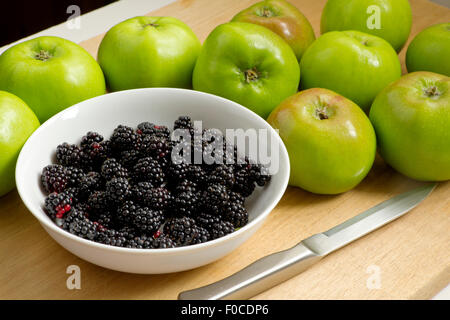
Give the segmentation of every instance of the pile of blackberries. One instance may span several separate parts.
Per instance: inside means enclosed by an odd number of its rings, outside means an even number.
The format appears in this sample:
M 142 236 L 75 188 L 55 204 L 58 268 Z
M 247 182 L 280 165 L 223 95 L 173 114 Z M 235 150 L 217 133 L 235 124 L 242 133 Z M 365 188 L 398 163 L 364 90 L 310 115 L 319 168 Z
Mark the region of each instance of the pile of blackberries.
M 41 177 L 42 185 L 47 193 L 44 208 L 49 217 L 61 228 L 80 237 L 105 244 L 130 248 L 169 248 L 201 243 L 224 236 L 245 225 L 248 221 L 248 213 L 244 205 L 245 198 L 251 195 L 257 185 L 262 186 L 271 179 L 262 166 L 252 163 L 246 158 L 239 158 L 236 148 L 228 148 L 223 136 L 223 148 L 215 151 L 215 158 L 224 161 L 211 163 L 186 161 L 186 154 L 173 152 L 176 146 L 184 143 L 184 150 L 189 150 L 188 157 L 193 160 L 195 151 L 207 152 L 217 137 L 211 138 L 210 129 L 197 131 L 189 117 L 183 116 L 174 121 L 174 129 L 185 129 L 191 139 L 174 138 L 167 127 L 144 122 L 134 128 L 120 124 L 108 140 L 96 132 L 88 132 L 78 144 L 61 143 L 56 149 L 57 164 L 48 165 L 43 169 Z M 233 163 L 228 162 L 230 158 L 235 159 Z

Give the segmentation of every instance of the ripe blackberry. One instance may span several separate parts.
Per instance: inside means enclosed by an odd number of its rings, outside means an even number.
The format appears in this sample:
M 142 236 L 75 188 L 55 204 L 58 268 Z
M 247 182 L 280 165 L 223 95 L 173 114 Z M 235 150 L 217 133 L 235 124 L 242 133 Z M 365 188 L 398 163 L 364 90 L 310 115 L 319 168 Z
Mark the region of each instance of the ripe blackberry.
M 93 143 L 101 143 L 104 139 L 104 137 L 98 133 L 96 132 L 88 131 L 85 136 L 82 137 L 80 144 L 81 149 L 86 149 L 90 148 Z
M 164 181 L 165 176 L 161 166 L 158 161 L 155 160 L 150 157 L 146 157 L 140 159 L 134 167 L 134 175 L 133 177 L 136 182 L 143 181 L 150 182 L 156 186 L 160 186 Z
M 135 148 L 138 140 L 138 136 L 135 132 L 133 128 L 128 126 L 120 125 L 114 130 L 110 139 L 112 147 L 118 151 L 129 150 Z
M 70 224 L 75 221 L 81 221 L 86 219 L 87 215 L 85 211 L 81 209 L 77 206 L 73 208 L 67 213 L 59 224 L 64 230 L 69 231 L 70 231 Z
M 149 122 L 143 122 L 138 125 L 137 130 L 136 129 L 137 134 L 150 135 L 157 136 L 169 139 L 170 137 L 170 130 L 165 126 L 159 126 Z
M 89 172 L 83 176 L 80 181 L 79 185 L 80 191 L 82 198 L 87 198 L 92 193 L 97 190 L 98 190 L 102 189 L 104 185 L 104 181 L 102 176 L 97 172 Z
M 158 210 L 163 210 L 167 208 L 171 199 L 171 194 L 165 187 L 160 187 L 154 188 L 150 183 L 142 182 L 137 184 L 137 185 L 133 187 L 133 195 L 137 202 L 145 206 Z
M 140 152 L 141 151 L 132 149 L 133 150 L 125 150 L 120 153 L 119 162 L 120 160 L 121 165 L 129 170 L 133 170 L 132 169 L 136 164 L 141 157 L 142 157 Z
M 203 212 L 199 214 L 199 215 L 195 217 L 196 224 L 209 230 L 211 230 L 214 224 L 218 224 L 221 220 L 221 216 L 216 214 L 212 214 Z
M 225 165 L 218 165 L 212 170 L 206 178 L 209 184 L 219 184 L 231 189 L 233 187 L 235 180 L 233 167 Z
M 248 220 L 248 213 L 245 207 L 241 204 L 228 202 L 226 206 L 222 209 L 220 213 L 224 220 L 231 222 L 235 228 L 239 228 L 247 224 Z
M 218 184 L 209 185 L 203 193 L 203 203 L 205 207 L 213 213 L 217 213 L 228 203 L 229 199 L 228 191 L 225 186 Z
M 206 229 L 202 227 L 198 226 L 196 226 L 197 231 L 195 236 L 191 244 L 198 244 L 206 242 L 210 240 L 211 238 L 210 232 Z
M 110 180 L 114 178 L 128 178 L 128 170 L 121 165 L 115 158 L 110 158 L 103 162 L 102 166 L 101 167 L 101 173 L 103 177 L 106 181 Z
M 145 233 L 152 233 L 156 231 L 162 224 L 164 220 L 164 216 L 161 210 L 157 210 L 151 209 L 147 207 L 143 207 L 136 210 L 136 211 L 131 217 L 131 222 L 133 227 Z
M 57 164 L 52 164 L 54 165 L 49 165 L 44 168 L 41 175 L 41 181 L 45 191 L 48 193 L 55 192 L 62 192 L 67 186 L 70 178 L 68 174 L 67 170 L 64 166 Z
M 139 233 L 133 226 L 129 225 L 126 225 L 117 230 L 121 236 L 128 240 L 130 240 L 136 237 Z
M 68 186 L 79 186 L 81 181 L 85 175 L 84 171 L 82 169 L 74 167 L 66 167 L 66 171 L 69 179 L 68 182 Z
M 97 233 L 97 226 L 93 222 L 86 218 L 84 219 L 75 219 L 69 224 L 69 228 L 68 231 L 73 234 L 83 238 L 85 239 L 94 240 L 95 237 L 96 239 Z
M 229 196 L 229 202 L 234 203 L 238 203 L 242 205 L 244 205 L 245 199 L 245 197 L 241 194 L 237 192 L 231 191 L 228 192 Z
M 175 186 L 174 191 L 177 194 L 184 192 L 189 192 L 194 193 L 198 191 L 198 186 L 196 183 L 186 179 L 184 180 L 183 180 Z
M 169 180 L 174 181 L 180 181 L 186 179 L 187 179 L 189 171 L 189 164 L 183 163 L 176 164 L 172 163 L 168 166 L 167 171 L 167 175 Z
M 109 211 L 110 207 L 110 202 L 107 196 L 105 191 L 96 191 L 93 193 L 88 197 L 87 204 L 89 212 L 95 214 L 100 214 L 104 212 L 105 211 Z
M 173 199 L 172 208 L 175 214 L 179 216 L 187 216 L 191 217 L 195 216 L 198 212 L 201 204 L 199 192 L 182 192 L 176 195 L 175 195 Z
M 266 183 L 270 181 L 271 177 L 271 176 L 267 167 L 259 165 L 251 165 L 249 169 L 249 173 L 250 179 L 254 181 L 257 185 L 261 187 L 265 185 Z
M 63 165 L 64 166 L 68 166 L 81 167 L 82 163 L 82 151 L 77 145 L 71 144 L 65 142 L 57 146 L 56 151 L 56 158 L 59 164 Z
M 180 116 L 174 123 L 174 130 L 179 129 L 189 129 L 193 128 L 193 126 L 191 118 L 188 116 Z
M 98 143 L 94 142 L 84 148 L 83 149 L 83 154 L 85 155 L 83 159 L 85 168 L 93 168 L 98 169 L 106 159 L 112 155 L 111 144 L 109 140 Z
M 152 241 L 145 236 L 137 236 L 129 240 L 128 238 L 128 240 L 125 247 L 127 248 L 138 249 L 148 249 L 152 247 Z
M 127 242 L 127 240 L 121 233 L 116 231 L 117 230 L 104 230 L 97 232 L 96 239 L 97 242 L 108 245 L 120 247 L 125 247 Z
M 124 178 L 113 178 L 107 182 L 105 187 L 106 191 L 106 195 L 109 200 L 116 204 L 117 204 L 124 201 L 129 197 L 131 193 L 131 189 L 128 180 Z
M 190 165 L 188 169 L 188 171 L 187 178 L 191 181 L 195 182 L 197 185 L 201 186 L 205 185 L 208 181 L 208 175 L 204 169 L 199 165 Z
M 162 248 L 172 248 L 176 247 L 176 244 L 171 238 L 164 234 L 163 234 L 156 238 L 151 238 L 151 248 L 155 249 Z
M 53 192 L 46 197 L 44 207 L 47 214 L 54 222 L 56 218 L 62 219 L 66 214 L 71 211 L 73 203 L 73 199 L 72 199 L 71 195 L 65 192 L 59 193 Z
M 176 244 L 178 246 L 191 245 L 198 236 L 199 230 L 198 226 L 196 226 L 194 219 L 187 217 L 176 217 L 167 221 L 164 226 L 164 233 L 168 235 Z
M 215 223 L 208 229 L 210 233 L 211 239 L 216 239 L 224 236 L 228 234 L 233 232 L 235 230 L 234 226 L 231 222 L 227 221 L 220 220 L 219 222 Z
M 116 217 L 119 222 L 125 225 L 127 224 L 131 224 L 132 218 L 136 213 L 140 206 L 136 204 L 133 201 L 129 200 L 122 205 L 117 209 Z
M 94 221 L 97 223 L 99 228 L 103 228 L 110 229 L 114 228 L 115 225 L 113 217 L 111 213 L 106 211 L 97 216 Z
M 249 197 L 253 192 L 255 188 L 254 180 L 250 177 L 248 170 L 244 168 L 239 170 L 235 173 L 235 184 L 234 182 L 233 190 L 241 194 L 245 197 Z
M 139 148 L 140 151 L 143 155 L 151 157 L 155 159 L 165 158 L 170 156 L 171 148 L 170 142 L 166 138 L 157 136 L 148 135 L 143 137 L 140 143 Z

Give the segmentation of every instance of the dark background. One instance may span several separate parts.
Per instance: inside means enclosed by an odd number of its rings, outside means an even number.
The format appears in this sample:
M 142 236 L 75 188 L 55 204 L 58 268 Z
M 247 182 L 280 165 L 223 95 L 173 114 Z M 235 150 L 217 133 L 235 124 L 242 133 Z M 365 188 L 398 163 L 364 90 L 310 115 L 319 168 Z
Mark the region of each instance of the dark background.
M 114 0 L 27 0 L 3 0 L 0 6 L 0 47 L 53 26 L 66 21 L 71 14 L 66 13 L 67 7 L 71 5 L 79 5 L 82 15 L 88 12 L 114 2 Z

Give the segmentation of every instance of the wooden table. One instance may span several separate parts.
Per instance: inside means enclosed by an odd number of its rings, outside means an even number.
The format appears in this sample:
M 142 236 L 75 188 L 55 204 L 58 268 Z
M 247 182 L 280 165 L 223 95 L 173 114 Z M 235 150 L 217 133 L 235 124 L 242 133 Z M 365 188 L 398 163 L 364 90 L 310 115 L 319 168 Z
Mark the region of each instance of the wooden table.
M 308 193 L 297 188 L 289 188 L 281 201 L 266 221 L 262 228 L 243 245 L 219 261 L 190 271 L 163 275 L 136 275 L 111 271 L 86 262 L 66 251 L 50 238 L 37 221 L 25 208 L 15 190 L 0 199 L 0 298 L 5 299 L 175 299 L 180 291 L 204 285 L 234 273 L 260 257 L 289 247 L 315 233 L 321 232 L 394 195 L 412 188 L 420 184 L 400 175 L 387 166 L 381 159 L 377 158 L 372 171 L 356 189 L 338 196 L 321 196 Z M 450 181 L 440 184 L 434 192 L 418 207 L 403 217 L 332 254 L 305 272 L 255 297 L 261 299 L 424 299 L 431 297 L 450 282 Z M 255 0 L 181 0 L 148 14 L 173 16 L 181 19 L 190 26 L 202 41 L 216 25 L 227 21 L 237 12 L 255 2 Z M 413 11 L 413 26 L 410 40 L 423 28 L 436 23 L 450 21 L 450 10 L 423 0 L 411 0 Z M 294 4 L 307 16 L 318 35 L 321 10 L 326 0 L 292 0 Z M 66 268 L 71 265 L 78 265 L 81 271 L 81 290 L 69 290 L 66 286 L 67 275 Z M 80 44 L 95 56 L 102 35 Z M 380 287 L 376 288 L 367 285 L 377 272 Z M 399 54 L 403 63 L 405 49 Z

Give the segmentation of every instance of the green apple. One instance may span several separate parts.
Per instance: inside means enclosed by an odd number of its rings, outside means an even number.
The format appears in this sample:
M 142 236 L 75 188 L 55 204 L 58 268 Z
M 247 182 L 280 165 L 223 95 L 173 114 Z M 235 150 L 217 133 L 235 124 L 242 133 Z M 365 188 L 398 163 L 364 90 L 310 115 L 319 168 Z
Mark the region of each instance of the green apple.
M 404 76 L 384 89 L 376 98 L 370 111 L 370 118 L 374 126 L 377 135 L 380 154 L 388 164 L 401 173 L 413 179 L 425 181 L 442 181 L 450 179 L 450 77 L 430 72 L 414 72 Z
M 157 17 L 139 16 L 124 21 L 112 27 L 101 41 L 98 53 L 98 61 L 104 72 L 109 89 L 113 91 L 136 88 L 153 87 L 168 87 L 191 88 L 192 72 L 201 47 L 201 43 L 191 29 L 184 23 L 176 18 L 168 17 Z
M 15 167 L 18 155 L 23 145 L 31 134 L 38 128 L 40 124 L 38 119 L 31 109 L 27 105 L 23 100 L 12 94 L 4 91 L 0 91 L 0 197 L 12 190 L 15 185 Z
M 385 86 L 401 77 L 401 65 L 397 54 L 387 42 L 379 37 L 356 31 L 333 31 L 322 35 L 308 48 L 303 57 L 300 64 L 302 72 L 301 79 L 302 88 L 308 89 L 317 87 L 330 89 L 344 96 L 359 105 L 363 110 L 367 111 L 376 96 Z
M 290 185 L 300 187 L 310 192 L 322 194 L 336 194 L 348 191 L 360 183 L 372 167 L 376 152 L 376 139 L 374 130 L 367 116 L 356 104 L 342 96 L 330 90 L 319 88 L 313 88 L 298 93 L 286 99 L 270 114 L 268 121 L 274 128 L 279 130 L 279 134 L 286 146 L 289 155 L 291 168 Z
M 325 33 L 331 31 L 336 31 L 355 30 L 371 34 L 382 38 L 389 42 L 398 53 L 407 41 L 411 30 L 412 20 L 412 14 L 410 5 L 408 0 L 329 0 L 326 4 L 322 13 L 321 20 L 321 33 Z
M 268 28 L 280 36 L 290 45 L 299 61 L 307 48 L 315 39 L 314 32 L 310 23 L 307 19 L 295 6 L 284 0 L 266 0 L 257 3 L 238 13 L 231 21 L 247 22 L 257 24 Z
M 32 39 L 18 44 L 5 51 L 0 57 L 0 89 L 13 93 L 22 99 L 34 112 L 42 123 L 58 112 L 74 104 L 89 98 L 100 95 L 105 93 L 105 80 L 101 69 L 93 57 L 80 46 L 68 40 L 62 38 L 45 36 Z
M 434 72 L 448 76 L 450 76 L 450 23 L 445 23 L 432 26 L 421 31 L 411 42 L 406 53 L 406 64 L 408 72 L 421 71 L 429 71 Z
M 254 24 L 239 22 L 230 22 L 216 27 L 207 38 L 197 61 L 193 74 L 193 89 L 218 95 L 237 102 L 254 111 L 265 119 L 270 113 L 282 100 L 296 92 L 298 88 L 300 75 L 299 65 L 294 53 L 288 44 L 275 33 L 264 27 Z

